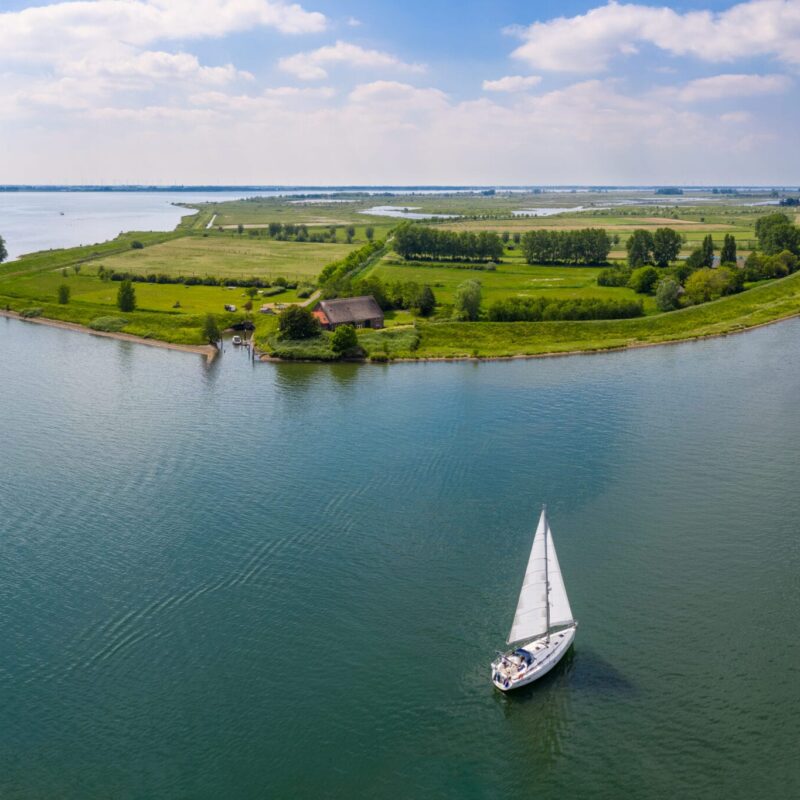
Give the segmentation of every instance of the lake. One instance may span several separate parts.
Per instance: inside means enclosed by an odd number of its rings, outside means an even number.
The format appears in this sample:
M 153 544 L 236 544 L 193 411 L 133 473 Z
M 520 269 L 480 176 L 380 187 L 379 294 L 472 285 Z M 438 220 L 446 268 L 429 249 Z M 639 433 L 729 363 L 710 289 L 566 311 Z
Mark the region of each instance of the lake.
M 492 363 L 434 363 L 381 366 L 252 364 L 233 348 L 210 366 L 195 356 L 0 318 L 0 697 L 0 797 L 8 798 L 276 797 L 455 798 L 788 797 L 800 795 L 798 742 L 800 638 L 797 455 L 800 450 L 800 321 L 793 320 L 730 338 L 604 355 Z M 546 501 L 572 606 L 580 624 L 573 652 L 552 674 L 517 694 L 501 695 L 490 684 L 489 663 L 508 633 L 540 506 Z
M 184 216 L 194 213 L 188 209 L 177 207 L 173 203 L 198 203 L 238 199 L 246 195 L 239 193 L 209 192 L 142 192 L 38 191 L 0 192 L 0 234 L 5 240 L 10 260 L 23 254 L 42 250 L 98 243 L 115 237 L 122 231 L 172 231 Z

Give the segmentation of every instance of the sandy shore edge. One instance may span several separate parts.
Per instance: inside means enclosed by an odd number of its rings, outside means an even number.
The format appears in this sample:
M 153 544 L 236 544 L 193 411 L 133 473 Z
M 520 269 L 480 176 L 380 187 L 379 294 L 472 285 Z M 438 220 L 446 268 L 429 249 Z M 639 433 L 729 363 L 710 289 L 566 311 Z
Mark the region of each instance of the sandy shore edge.
M 100 337 L 109 338 L 155 347 L 197 354 L 205 357 L 210 364 L 218 354 L 218 350 L 211 345 L 185 345 L 166 342 L 154 339 L 148 339 L 130 334 L 119 332 L 96 331 L 83 325 L 42 317 L 23 317 L 15 312 L 0 309 L 0 316 L 17 320 L 27 323 L 39 324 L 71 331 Z

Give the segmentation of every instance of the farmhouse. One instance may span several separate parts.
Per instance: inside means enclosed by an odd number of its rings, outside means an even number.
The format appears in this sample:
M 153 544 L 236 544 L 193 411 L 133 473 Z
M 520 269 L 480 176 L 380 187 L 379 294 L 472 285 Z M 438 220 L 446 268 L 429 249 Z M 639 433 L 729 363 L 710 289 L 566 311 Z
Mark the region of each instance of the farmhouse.
M 358 328 L 382 328 L 384 324 L 384 314 L 375 300 L 372 296 L 354 297 L 320 301 L 313 312 L 324 328 L 333 330 L 340 325 L 348 324 Z

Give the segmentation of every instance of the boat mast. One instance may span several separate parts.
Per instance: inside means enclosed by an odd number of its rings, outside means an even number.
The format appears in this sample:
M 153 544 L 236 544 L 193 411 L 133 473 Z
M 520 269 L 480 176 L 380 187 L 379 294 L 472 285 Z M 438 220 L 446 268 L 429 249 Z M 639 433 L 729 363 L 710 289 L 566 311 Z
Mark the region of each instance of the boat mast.
M 550 598 L 549 600 L 550 591 L 548 569 L 548 564 L 547 545 L 549 529 L 549 525 L 546 514 L 546 505 L 543 503 L 542 513 L 544 517 L 544 533 L 545 577 L 546 620 L 546 634 L 548 643 L 550 638 Z

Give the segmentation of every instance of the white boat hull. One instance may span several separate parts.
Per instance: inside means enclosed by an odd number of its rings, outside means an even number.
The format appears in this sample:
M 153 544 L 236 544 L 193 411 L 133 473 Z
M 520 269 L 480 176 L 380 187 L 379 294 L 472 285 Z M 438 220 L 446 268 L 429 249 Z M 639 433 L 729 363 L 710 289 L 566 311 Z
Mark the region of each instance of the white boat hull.
M 492 682 L 499 690 L 506 692 L 528 685 L 544 676 L 557 665 L 572 645 L 577 627 L 577 622 L 569 627 L 550 633 L 549 637 L 540 637 L 519 645 L 515 650 L 500 657 L 492 664 Z M 515 655 L 520 650 L 526 651 L 532 657 L 529 664 L 522 656 Z

